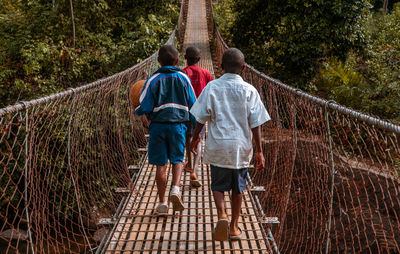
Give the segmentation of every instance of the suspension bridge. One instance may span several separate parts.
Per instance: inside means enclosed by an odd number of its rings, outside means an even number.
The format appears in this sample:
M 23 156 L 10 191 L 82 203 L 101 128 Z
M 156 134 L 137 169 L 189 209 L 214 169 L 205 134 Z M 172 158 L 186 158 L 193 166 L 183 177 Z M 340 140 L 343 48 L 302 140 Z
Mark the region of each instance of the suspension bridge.
M 142 62 L 122 72 L 80 87 L 30 101 L 24 101 L 0 110 L 0 253 L 400 253 L 400 126 L 357 112 L 332 102 L 318 98 L 282 83 L 247 65 L 242 73 L 244 79 L 256 87 L 273 120 L 263 126 L 262 137 L 266 167 L 264 171 L 250 171 L 240 222 L 245 233 L 242 241 L 213 242 L 212 231 L 216 221 L 216 212 L 209 187 L 209 166 L 203 164 L 198 173 L 203 186 L 197 189 L 190 188 L 189 175 L 182 176 L 184 212 L 163 217 L 154 216 L 153 209 L 157 203 L 155 181 L 155 167 L 148 164 L 146 154 L 147 130 L 128 102 L 128 88 L 138 80 L 146 78 L 158 68 L 157 55 L 153 54 Z M 196 45 L 202 50 L 201 66 L 207 69 L 216 77 L 222 74 L 220 62 L 222 54 L 227 47 L 214 24 L 212 0 L 182 0 L 177 27 L 167 43 L 183 46 Z

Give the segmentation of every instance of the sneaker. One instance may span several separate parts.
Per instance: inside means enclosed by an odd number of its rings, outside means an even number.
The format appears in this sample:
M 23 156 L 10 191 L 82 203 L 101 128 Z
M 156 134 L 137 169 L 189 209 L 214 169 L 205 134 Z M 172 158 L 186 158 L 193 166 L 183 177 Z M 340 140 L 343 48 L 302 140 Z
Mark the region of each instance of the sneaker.
M 160 215 L 167 215 L 168 213 L 168 206 L 165 204 L 160 203 L 156 208 L 155 210 L 155 214 Z
M 194 173 L 193 172 L 190 176 L 190 184 L 194 187 L 201 187 L 202 185 L 200 181 L 198 179 L 196 174 Z
M 182 201 L 181 196 L 179 193 L 171 193 L 169 197 L 169 201 L 172 203 L 173 207 L 173 211 L 183 211 L 184 209 L 184 205 Z

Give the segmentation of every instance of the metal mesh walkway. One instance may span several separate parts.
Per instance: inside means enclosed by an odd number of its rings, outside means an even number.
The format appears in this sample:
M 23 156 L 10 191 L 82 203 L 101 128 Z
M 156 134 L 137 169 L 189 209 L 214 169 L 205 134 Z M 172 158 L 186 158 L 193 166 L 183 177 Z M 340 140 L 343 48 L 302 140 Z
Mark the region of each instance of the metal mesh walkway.
M 204 165 L 198 174 L 203 186 L 199 188 L 190 188 L 189 174 L 183 175 L 182 188 L 182 197 L 185 204 L 185 210 L 181 213 L 172 214 L 172 209 L 169 210 L 169 216 L 157 216 L 152 213 L 158 202 L 155 181 L 155 166 L 146 164 L 142 170 L 136 184 L 137 191 L 133 192 L 127 203 L 109 244 L 106 253 L 227 253 L 267 253 L 268 251 L 251 202 L 247 192 L 245 192 L 241 219 L 241 225 L 244 232 L 244 240 L 238 241 L 213 242 L 212 231 L 217 219 L 216 211 L 209 188 L 210 180 L 208 167 Z M 168 186 L 171 182 L 171 174 L 168 168 Z M 227 201 L 227 210 L 230 215 L 230 205 Z M 226 195 L 226 201 L 230 200 Z
M 156 167 L 146 163 L 141 171 L 134 187 L 135 191 L 130 196 L 124 205 L 122 215 L 119 219 L 112 236 L 109 241 L 106 253 L 209 253 L 268 253 L 264 235 L 257 219 L 253 205 L 247 191 L 245 192 L 242 209 L 241 226 L 244 233 L 244 240 L 238 241 L 214 242 L 212 236 L 212 232 L 217 220 L 217 213 L 210 189 L 210 168 L 204 164 L 198 172 L 198 176 L 203 185 L 199 188 L 191 188 L 189 174 L 183 172 L 182 181 L 182 197 L 185 204 L 185 210 L 180 214 L 172 215 L 172 207 L 169 211 L 170 216 L 160 217 L 153 215 L 154 209 L 158 203 L 157 192 L 155 180 Z M 206 12 L 206 2 L 202 1 L 189 1 L 187 23 L 184 44 L 184 48 L 191 45 L 197 45 L 202 50 L 202 57 L 199 65 L 207 69 L 214 75 L 209 45 Z M 228 214 L 231 214 L 229 196 L 226 195 L 226 205 Z M 171 186 L 171 166 L 168 170 L 167 186 Z

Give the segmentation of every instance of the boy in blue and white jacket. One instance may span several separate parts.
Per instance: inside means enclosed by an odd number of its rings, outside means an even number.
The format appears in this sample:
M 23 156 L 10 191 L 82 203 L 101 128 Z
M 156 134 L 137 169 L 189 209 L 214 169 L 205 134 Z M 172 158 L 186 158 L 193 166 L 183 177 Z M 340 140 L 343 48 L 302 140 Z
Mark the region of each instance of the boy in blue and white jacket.
M 156 177 L 156 182 L 160 204 L 156 207 L 155 212 L 160 215 L 164 215 L 168 213 L 168 206 L 165 199 L 166 183 L 166 172 L 168 159 L 173 166 L 172 172 L 173 176 L 172 182 L 173 186 L 170 192 L 169 200 L 172 202 L 174 211 L 180 211 L 184 210 L 182 199 L 180 193 L 180 182 L 183 166 L 185 143 L 185 136 L 187 129 L 185 123 L 190 121 L 195 125 L 195 119 L 191 116 L 189 111 L 196 99 L 189 77 L 180 69 L 174 66 L 178 63 L 178 51 L 174 46 L 168 45 L 163 45 L 158 52 L 158 62 L 163 66 L 147 79 L 145 83 L 139 100 L 141 104 L 136 108 L 135 112 L 138 116 L 145 114 L 151 122 L 149 129 L 150 134 L 149 138 L 148 157 L 149 163 L 157 166 Z

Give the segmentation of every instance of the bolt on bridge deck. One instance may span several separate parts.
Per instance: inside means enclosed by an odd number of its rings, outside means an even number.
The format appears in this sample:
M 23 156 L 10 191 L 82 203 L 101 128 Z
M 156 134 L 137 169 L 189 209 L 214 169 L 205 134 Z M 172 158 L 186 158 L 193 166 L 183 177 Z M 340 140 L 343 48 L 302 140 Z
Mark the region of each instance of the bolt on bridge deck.
M 190 176 L 187 172 L 182 174 L 182 196 L 186 209 L 181 213 L 174 214 L 171 207 L 168 216 L 154 216 L 154 210 L 158 202 L 156 185 L 155 180 L 156 166 L 147 164 L 147 160 L 141 169 L 135 182 L 134 191 L 130 193 L 122 207 L 122 212 L 116 223 L 104 249 L 106 253 L 270 253 L 264 231 L 256 215 L 256 211 L 248 190 L 244 192 L 240 223 L 243 233 L 243 239 L 239 241 L 228 241 L 222 242 L 213 240 L 213 230 L 217 221 L 217 213 L 210 188 L 210 167 L 203 164 L 197 173 L 203 186 L 199 188 L 190 187 Z M 201 49 L 202 57 L 199 65 L 214 73 L 209 44 L 206 13 L 206 4 L 204 0 L 189 1 L 188 12 L 188 17 L 184 42 L 184 48 L 191 45 L 196 45 Z M 167 173 L 167 186 L 171 186 L 172 175 L 170 166 Z M 227 212 L 231 214 L 229 195 L 225 195 Z

